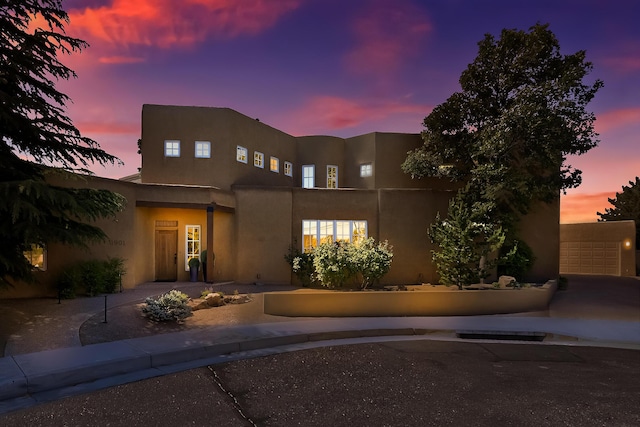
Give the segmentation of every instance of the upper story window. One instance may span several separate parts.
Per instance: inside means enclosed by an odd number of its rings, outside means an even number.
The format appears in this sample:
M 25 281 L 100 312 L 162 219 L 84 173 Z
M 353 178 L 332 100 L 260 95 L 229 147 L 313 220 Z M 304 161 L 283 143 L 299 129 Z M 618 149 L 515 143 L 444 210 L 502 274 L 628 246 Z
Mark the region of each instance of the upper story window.
M 210 142 L 208 141 L 195 141 L 195 157 L 198 158 L 210 158 L 211 156 L 211 151 Z
M 248 152 L 246 148 L 241 146 L 237 146 L 237 150 L 236 159 L 239 162 L 243 163 L 247 163 Z
M 370 163 L 360 164 L 360 177 L 371 177 L 372 175 L 372 164 Z
M 284 164 L 284 174 L 287 176 L 292 177 L 292 163 L 287 161 L 285 161 Z
M 315 165 L 302 165 L 302 188 L 314 188 L 315 180 Z
M 270 170 L 273 172 L 279 173 L 280 169 L 279 168 L 279 159 L 275 157 L 270 157 Z
M 328 165 L 327 168 L 327 188 L 333 189 L 338 188 L 338 167 L 334 165 Z
M 164 151 L 165 157 L 180 157 L 180 141 L 178 140 L 165 140 L 164 145 Z
M 255 167 L 264 168 L 264 154 L 260 152 L 255 151 L 254 154 L 254 165 Z

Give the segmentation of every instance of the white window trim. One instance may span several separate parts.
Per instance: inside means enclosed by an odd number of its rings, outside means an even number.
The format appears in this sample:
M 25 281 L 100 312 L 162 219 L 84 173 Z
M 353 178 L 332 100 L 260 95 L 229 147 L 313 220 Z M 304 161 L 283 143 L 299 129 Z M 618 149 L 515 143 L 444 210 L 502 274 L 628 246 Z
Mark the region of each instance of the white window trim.
M 248 152 L 247 148 L 238 145 L 236 149 L 236 160 L 241 163 L 247 164 L 248 162 Z
M 367 239 L 368 235 L 368 224 L 367 220 L 308 220 L 306 219 L 302 221 L 302 251 L 305 251 L 304 243 L 305 231 L 305 223 L 314 223 L 316 227 L 309 227 L 311 228 L 315 228 L 315 240 L 318 245 L 321 240 L 323 235 L 321 235 L 321 223 L 326 222 L 333 223 L 332 228 L 332 236 L 333 242 L 337 241 L 337 222 L 349 222 L 349 242 L 352 238 L 354 233 L 354 223 L 364 223 L 364 234 L 363 238 Z
M 371 177 L 373 174 L 373 167 L 372 163 L 365 163 L 360 165 L 360 177 Z
M 188 250 L 189 236 L 188 232 L 190 227 L 198 229 L 198 236 L 201 237 L 197 240 L 191 240 L 194 242 L 198 242 L 198 253 L 196 254 L 199 258 L 201 245 L 202 230 L 200 225 L 192 224 L 187 224 L 185 227 L 185 254 L 184 258 L 185 264 L 185 271 L 189 271 L 188 261 L 189 261 L 190 254 Z
M 270 157 L 270 170 L 275 173 L 280 173 L 280 161 L 277 157 L 271 156 Z M 274 160 L 275 162 L 275 169 L 273 166 Z
M 292 177 L 293 175 L 293 166 L 291 162 L 285 161 L 284 164 L 284 174 L 287 176 Z
M 315 188 L 315 165 L 303 165 L 302 168 L 302 188 Z M 311 186 L 306 186 L 305 183 L 306 180 L 305 171 L 306 168 L 310 168 L 311 172 Z
M 164 143 L 164 156 L 167 157 L 180 157 L 181 149 L 180 145 L 180 140 L 165 140 Z M 169 154 L 167 148 L 168 148 L 168 144 L 177 144 L 177 154 Z M 170 150 L 173 151 L 173 148 Z
M 211 145 L 210 141 L 204 141 L 197 140 L 194 144 L 194 148 L 195 158 L 210 158 L 211 156 Z M 199 155 L 198 152 L 198 147 L 199 145 L 208 147 L 206 149 L 206 155 Z
M 264 170 L 264 153 L 258 151 L 254 151 L 254 166 L 259 168 L 263 168 Z M 260 159 L 260 163 L 259 165 L 257 161 L 258 157 Z
M 326 172 L 327 172 L 326 179 L 327 179 L 326 186 L 328 188 L 335 189 L 339 188 L 338 182 L 338 166 L 336 165 L 327 165 Z M 329 184 L 329 171 L 331 168 L 335 168 L 335 187 L 330 187 Z

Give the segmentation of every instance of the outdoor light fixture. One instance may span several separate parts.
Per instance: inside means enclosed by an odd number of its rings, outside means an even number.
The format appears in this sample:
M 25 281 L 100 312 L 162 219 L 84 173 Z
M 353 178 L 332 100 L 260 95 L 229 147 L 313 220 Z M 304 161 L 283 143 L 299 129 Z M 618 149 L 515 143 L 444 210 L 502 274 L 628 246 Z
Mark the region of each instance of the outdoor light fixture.
M 631 249 L 632 244 L 631 239 L 628 238 L 623 241 L 623 245 L 625 249 Z

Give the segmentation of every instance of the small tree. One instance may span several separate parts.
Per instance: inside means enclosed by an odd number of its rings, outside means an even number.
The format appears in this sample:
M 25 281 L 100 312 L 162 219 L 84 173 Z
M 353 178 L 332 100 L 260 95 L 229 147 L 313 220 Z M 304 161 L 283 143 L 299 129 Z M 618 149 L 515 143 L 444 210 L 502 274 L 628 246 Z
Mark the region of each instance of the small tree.
M 488 206 L 475 205 L 475 209 L 470 209 L 463 199 L 464 195 L 460 194 L 449 203 L 448 217 L 442 221 L 438 213 L 435 222 L 429 227 L 429 235 L 433 244 L 439 245 L 439 250 L 432 250 L 433 260 L 438 270 L 441 283 L 448 286 L 455 285 L 461 290 L 464 285 L 468 285 L 486 277 L 490 269 L 494 267 L 497 261 L 488 259 L 489 254 L 498 250 L 504 242 L 505 235 L 501 228 L 487 221 Z
M 609 202 L 614 208 L 606 208 L 604 213 L 596 212 L 600 217 L 599 221 L 610 221 L 631 220 L 635 221 L 636 227 L 636 245 L 640 240 L 640 177 L 636 177 L 634 182 L 629 180 L 629 186 L 622 186 L 622 192 L 616 194 L 615 199 L 608 198 Z

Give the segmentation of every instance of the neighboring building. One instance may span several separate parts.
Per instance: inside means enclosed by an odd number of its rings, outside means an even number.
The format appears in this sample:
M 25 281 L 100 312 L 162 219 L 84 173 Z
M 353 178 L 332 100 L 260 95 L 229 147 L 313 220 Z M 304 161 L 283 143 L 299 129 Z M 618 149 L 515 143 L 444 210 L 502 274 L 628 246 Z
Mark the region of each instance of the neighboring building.
M 613 221 L 573 224 L 560 224 L 560 274 L 588 274 L 626 276 L 636 276 L 636 254 L 635 241 L 636 229 L 634 220 Z
M 130 176 L 118 181 L 101 178 L 89 178 L 85 185 L 117 191 L 127 197 L 128 205 L 115 221 L 103 221 L 99 223 L 109 236 L 108 241 L 87 251 L 51 245 L 46 252 L 47 271 L 40 274 L 41 281 L 49 284 L 70 261 L 87 258 L 123 257 L 128 268 L 123 285 L 128 288 L 147 281 L 188 280 L 187 261 L 204 249 L 213 248 L 216 265 L 210 270 L 215 281 L 230 280 L 242 283 L 292 283 L 292 272 L 284 257 L 291 244 L 305 250 L 327 239 L 354 239 L 364 235 L 389 241 L 395 251 L 391 270 L 381 281 L 386 284 L 406 284 L 437 281 L 436 270 L 432 263 L 427 229 L 439 211 L 443 216 L 457 187 L 446 180 L 432 179 L 413 180 L 400 169 L 407 152 L 423 144 L 419 134 L 373 133 L 345 139 L 327 136 L 294 137 L 227 108 L 144 105 L 142 112 L 142 166 L 140 176 Z M 537 258 L 528 280 L 545 280 L 558 276 L 559 242 L 559 203 L 540 206 L 522 221 L 520 234 L 536 253 Z

